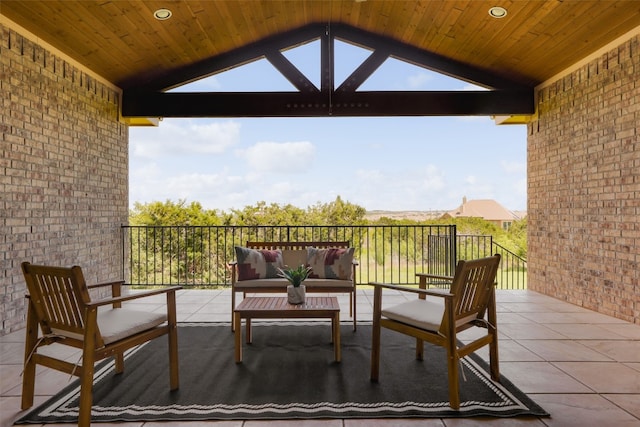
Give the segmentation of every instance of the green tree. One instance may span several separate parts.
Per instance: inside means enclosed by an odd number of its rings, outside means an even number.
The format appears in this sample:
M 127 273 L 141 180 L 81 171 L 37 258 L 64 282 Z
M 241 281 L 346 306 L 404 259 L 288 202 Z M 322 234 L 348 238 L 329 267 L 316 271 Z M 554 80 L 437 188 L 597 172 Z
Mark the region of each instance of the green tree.
M 157 201 L 144 204 L 137 202 L 134 203 L 134 208 L 130 211 L 129 222 L 132 225 L 150 225 L 167 226 L 190 225 L 221 225 L 223 217 L 219 215 L 217 211 L 213 210 L 204 210 L 202 206 L 199 202 L 192 202 L 188 204 L 185 200 L 180 199 L 176 202 L 169 200 L 162 202 Z
M 312 225 L 360 225 L 368 223 L 365 218 L 366 213 L 366 209 L 358 205 L 345 201 L 338 195 L 333 202 L 325 203 L 321 203 L 308 207 L 307 211 L 310 218 L 308 219 L 313 220 Z

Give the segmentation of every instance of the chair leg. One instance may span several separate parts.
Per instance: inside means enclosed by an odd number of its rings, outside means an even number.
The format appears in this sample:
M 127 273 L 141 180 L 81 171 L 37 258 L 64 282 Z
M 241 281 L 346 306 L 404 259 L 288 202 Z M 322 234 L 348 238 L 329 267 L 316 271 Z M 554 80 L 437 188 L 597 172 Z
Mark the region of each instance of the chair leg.
M 169 357 L 170 371 L 170 390 L 175 390 L 179 388 L 179 373 L 178 350 L 177 323 L 176 302 L 175 292 L 169 292 L 167 295 L 168 319 L 168 325 L 169 329 L 168 334 Z
M 80 389 L 79 406 L 78 427 L 90 427 L 91 423 L 92 392 L 94 372 L 95 356 L 94 352 L 95 344 L 95 313 L 92 322 L 87 322 L 89 325 L 85 333 L 85 337 L 83 349 L 82 364 L 80 372 Z M 93 329 L 90 325 L 94 325 Z
M 352 299 L 352 310 L 353 326 L 353 330 L 355 333 L 357 326 L 357 316 L 356 309 L 357 305 L 356 296 L 356 290 L 355 287 L 352 293 L 351 292 L 352 298 L 350 298 L 350 303 Z
M 499 364 L 498 349 L 497 334 L 493 332 L 493 339 L 489 345 L 490 367 L 491 378 L 495 381 L 499 381 L 500 377 Z
M 25 358 L 22 389 L 22 396 L 21 409 L 24 410 L 33 406 L 35 386 L 36 364 L 33 359 L 37 347 L 38 339 L 38 324 L 29 299 L 28 304 L 29 304 L 27 316 L 26 341 L 25 344 Z
M 381 315 L 381 304 L 382 288 L 376 287 L 374 290 L 374 298 L 373 317 L 372 334 L 371 357 L 371 365 L 370 380 L 376 382 L 378 381 L 379 377 L 380 351 L 381 323 L 380 325 Z
M 452 409 L 458 410 L 460 406 L 459 387 L 459 358 L 457 353 L 455 349 L 451 349 L 451 342 L 447 349 L 448 378 L 449 386 L 449 395 L 450 405 Z
M 234 311 L 236 303 L 235 300 L 235 290 L 233 286 L 232 285 L 231 294 L 231 329 L 233 333 L 235 331 L 234 318 Z
M 423 360 L 424 348 L 424 342 L 422 339 L 416 338 L 416 360 L 420 360 L 421 361 Z
M 124 357 L 123 352 L 119 352 L 114 356 L 115 362 L 115 368 L 114 370 L 116 374 L 121 374 L 124 370 Z

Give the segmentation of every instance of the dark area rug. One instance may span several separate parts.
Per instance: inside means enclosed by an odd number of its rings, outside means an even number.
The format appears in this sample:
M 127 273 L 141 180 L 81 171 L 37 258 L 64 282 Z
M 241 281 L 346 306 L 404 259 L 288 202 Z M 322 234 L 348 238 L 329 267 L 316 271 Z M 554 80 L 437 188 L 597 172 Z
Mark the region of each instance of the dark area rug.
M 103 363 L 96 372 L 92 420 L 98 422 L 172 420 L 357 418 L 419 417 L 520 416 L 545 416 L 549 415 L 505 378 L 496 384 L 490 379 L 486 363 L 473 355 L 463 360 L 465 379 L 461 379 L 461 407 L 458 412 L 449 408 L 446 363 L 443 349 L 426 344 L 424 361 L 415 361 L 414 339 L 383 329 L 380 380 L 377 384 L 369 381 L 371 325 L 359 325 L 356 333 L 345 323 L 341 329 L 342 363 L 335 363 L 329 323 L 316 322 L 262 323 L 255 321 L 253 329 L 253 345 L 244 345 L 243 364 L 234 363 L 234 340 L 229 324 L 179 324 L 180 390 L 169 392 L 167 340 L 161 337 L 128 353 L 124 374 L 114 375 L 112 362 Z M 77 381 L 17 422 L 22 423 L 62 423 L 77 421 L 79 388 Z

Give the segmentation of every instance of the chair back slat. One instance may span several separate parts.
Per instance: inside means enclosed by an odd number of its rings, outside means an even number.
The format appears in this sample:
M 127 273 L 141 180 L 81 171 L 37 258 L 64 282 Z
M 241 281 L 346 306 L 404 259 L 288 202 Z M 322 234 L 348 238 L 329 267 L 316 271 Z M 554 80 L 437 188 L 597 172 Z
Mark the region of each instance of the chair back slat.
M 34 265 L 24 262 L 22 266 L 30 298 L 39 319 L 44 333 L 55 333 L 72 337 L 82 336 L 85 327 L 83 315 L 86 304 L 91 300 L 81 271 L 79 267 L 66 268 Z
M 497 254 L 493 256 L 469 261 L 459 260 L 450 291 L 455 296 L 453 303 L 454 312 L 453 316 L 456 326 L 466 323 L 476 318 L 483 318 L 490 300 L 491 294 L 494 290 L 498 268 L 501 255 Z

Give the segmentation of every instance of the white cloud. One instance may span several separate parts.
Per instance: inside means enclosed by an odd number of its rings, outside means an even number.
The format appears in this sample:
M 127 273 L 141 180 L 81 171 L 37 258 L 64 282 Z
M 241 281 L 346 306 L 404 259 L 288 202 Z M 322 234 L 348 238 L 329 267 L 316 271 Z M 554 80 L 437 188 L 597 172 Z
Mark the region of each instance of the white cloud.
M 282 143 L 274 142 L 259 142 L 245 150 L 238 150 L 238 154 L 246 160 L 252 170 L 261 173 L 267 173 L 271 172 L 280 173 L 302 173 L 309 170 L 315 159 L 316 149 L 312 143 L 308 142 L 286 142 Z
M 445 186 L 445 181 L 443 172 L 437 167 L 433 165 L 428 165 L 420 171 L 419 170 L 421 189 L 427 192 L 433 192 L 442 190 Z
M 433 80 L 433 77 L 429 74 L 425 72 L 414 74 L 407 77 L 407 83 L 409 88 L 413 90 L 423 89 L 429 81 Z
M 175 119 L 162 121 L 158 128 L 132 128 L 130 132 L 131 150 L 132 155 L 145 158 L 157 158 L 169 156 L 186 156 L 192 154 L 221 154 L 238 143 L 240 131 L 240 123 L 232 121 L 218 122 L 199 124 L 190 121 L 186 124 Z

